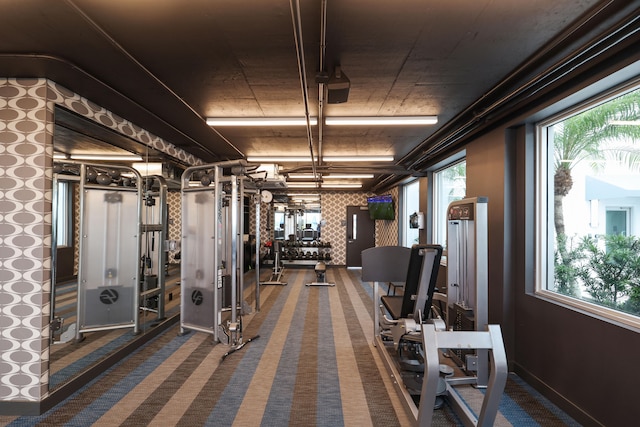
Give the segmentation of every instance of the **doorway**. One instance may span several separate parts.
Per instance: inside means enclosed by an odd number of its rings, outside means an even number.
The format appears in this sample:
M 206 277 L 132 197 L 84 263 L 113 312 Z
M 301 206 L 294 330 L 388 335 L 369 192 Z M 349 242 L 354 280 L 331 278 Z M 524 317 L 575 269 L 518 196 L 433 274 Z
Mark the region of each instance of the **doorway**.
M 620 235 L 627 236 L 628 232 L 627 228 L 628 224 L 629 210 L 624 208 L 620 209 L 607 209 L 606 214 L 606 235 Z
M 375 246 L 375 221 L 370 218 L 368 208 L 363 206 L 347 206 L 347 238 L 346 261 L 346 267 L 362 267 L 361 256 L 361 251 Z

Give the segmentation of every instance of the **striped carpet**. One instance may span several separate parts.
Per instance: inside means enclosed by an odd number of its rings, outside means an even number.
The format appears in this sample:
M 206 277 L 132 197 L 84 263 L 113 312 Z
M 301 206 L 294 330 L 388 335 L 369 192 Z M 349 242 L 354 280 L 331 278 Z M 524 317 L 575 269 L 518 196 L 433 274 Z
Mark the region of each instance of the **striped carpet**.
M 288 286 L 261 286 L 261 311 L 245 316 L 243 335 L 245 339 L 260 335 L 257 339 L 221 361 L 228 347 L 213 344 L 211 335 L 193 332 L 179 336 L 176 325 L 143 346 L 60 404 L 40 416 L 16 417 L 0 416 L 0 425 L 17 426 L 147 426 L 404 426 L 411 425 L 375 348 L 371 344 L 373 337 L 371 284 L 361 282 L 359 270 L 331 268 L 326 277 L 336 287 L 308 287 L 304 284 L 316 280 L 312 269 L 286 269 Z M 533 426 L 578 425 L 512 374 L 508 381 L 496 425 Z M 455 414 L 447 407 L 434 413 L 433 426 L 452 426 L 461 425 Z

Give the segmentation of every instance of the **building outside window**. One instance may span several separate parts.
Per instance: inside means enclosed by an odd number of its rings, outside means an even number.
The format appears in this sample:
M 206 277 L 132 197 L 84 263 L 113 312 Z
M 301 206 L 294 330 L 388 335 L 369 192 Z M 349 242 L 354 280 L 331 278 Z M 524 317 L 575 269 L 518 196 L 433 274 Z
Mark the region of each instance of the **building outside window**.
M 466 194 L 466 161 L 462 160 L 438 170 L 433 173 L 433 242 L 441 245 L 446 249 L 447 229 L 447 210 L 450 203 L 464 198 Z
M 603 97 L 572 113 L 553 118 L 538 127 L 537 221 L 538 231 L 538 292 L 555 294 L 564 302 L 613 319 L 640 325 L 640 272 L 640 91 L 637 87 L 620 91 L 607 97 Z

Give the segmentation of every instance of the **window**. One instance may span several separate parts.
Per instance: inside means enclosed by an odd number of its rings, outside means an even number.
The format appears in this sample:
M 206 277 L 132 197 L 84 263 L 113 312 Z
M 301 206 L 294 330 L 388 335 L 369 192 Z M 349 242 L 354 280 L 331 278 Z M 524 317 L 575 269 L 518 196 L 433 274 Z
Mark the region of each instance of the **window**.
M 419 228 L 410 228 L 409 216 L 416 212 L 420 211 L 419 206 L 420 196 L 419 191 L 420 187 L 418 179 L 403 186 L 403 206 L 402 213 L 403 217 L 401 222 L 402 226 L 402 238 L 403 246 L 410 247 L 414 244 L 419 243 Z
M 466 161 L 462 160 L 447 166 L 434 172 L 433 177 L 433 242 L 441 245 L 446 249 L 447 227 L 447 209 L 450 203 L 464 198 L 466 194 Z
M 537 243 L 538 263 L 537 292 L 610 319 L 640 326 L 640 231 L 640 89 L 620 91 L 573 112 L 550 120 L 538 126 L 537 214 Z

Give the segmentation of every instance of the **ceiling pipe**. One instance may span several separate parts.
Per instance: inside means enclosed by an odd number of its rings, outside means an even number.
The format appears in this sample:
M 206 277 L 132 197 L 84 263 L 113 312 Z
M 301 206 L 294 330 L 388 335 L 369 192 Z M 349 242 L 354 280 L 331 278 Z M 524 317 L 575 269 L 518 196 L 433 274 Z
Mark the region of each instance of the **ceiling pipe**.
M 318 164 L 322 166 L 323 144 L 323 132 L 324 122 L 323 113 L 325 93 L 325 85 L 324 81 L 320 79 L 318 82 L 318 127 L 319 131 L 318 136 Z M 326 48 L 326 30 L 327 0 L 322 0 L 321 5 L 321 17 L 320 40 L 319 63 L 319 74 L 326 72 L 325 68 Z
M 302 34 L 302 27 L 299 0 L 290 0 L 290 4 L 296 49 L 301 88 L 302 90 L 303 101 L 305 110 L 307 137 L 309 147 L 312 170 L 315 179 L 317 179 L 316 167 L 313 144 L 313 137 L 310 120 L 309 99 L 306 71 L 304 53 L 304 42 Z
M 562 48 L 572 41 L 572 37 L 585 28 L 586 24 L 603 15 L 613 2 L 609 1 L 596 7 L 584 15 L 576 22 L 564 31 L 541 50 L 512 72 L 488 92 L 469 106 L 442 128 L 417 146 L 401 159 L 397 163 L 411 162 L 408 167 L 412 169 L 422 168 L 427 161 L 453 145 L 482 125 L 483 121 L 498 108 L 537 85 L 543 84 L 547 87 L 550 83 L 541 83 L 548 76 L 570 61 L 583 54 L 587 49 L 584 45 L 579 49 L 574 50 L 570 56 L 564 58 L 557 63 L 541 72 L 517 88 L 504 95 L 500 91 L 505 87 L 510 86 L 523 74 L 557 50 Z M 483 102 L 490 102 L 489 106 L 483 106 Z M 498 100 L 490 101 L 494 96 L 498 97 Z M 471 117 L 461 124 L 466 117 Z

